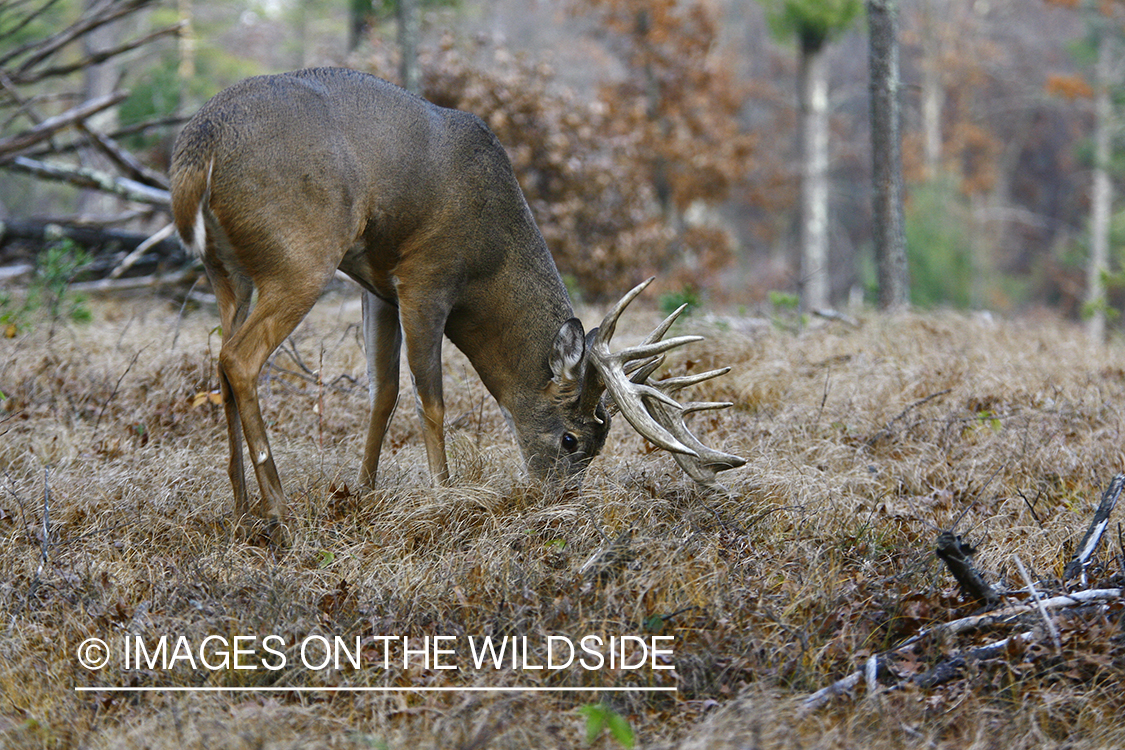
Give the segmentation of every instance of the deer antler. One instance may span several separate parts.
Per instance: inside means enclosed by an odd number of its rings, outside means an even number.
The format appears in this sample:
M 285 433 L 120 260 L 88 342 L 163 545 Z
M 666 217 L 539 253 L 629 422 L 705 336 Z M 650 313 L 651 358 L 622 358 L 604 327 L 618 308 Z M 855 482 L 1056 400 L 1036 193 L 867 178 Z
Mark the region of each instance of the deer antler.
M 701 443 L 688 429 L 684 421 L 685 415 L 698 411 L 727 408 L 733 405 L 728 402 L 691 402 L 682 405 L 670 396 L 681 389 L 728 373 L 729 367 L 689 376 L 676 377 L 650 382 L 649 377 L 664 362 L 666 351 L 704 338 L 696 335 L 679 336 L 665 341 L 663 337 L 687 306 L 682 306 L 666 318 L 640 345 L 615 352 L 610 351 L 609 344 L 620 314 L 654 279 L 650 278 L 627 293 L 606 315 L 601 325 L 591 336 L 587 385 L 583 390 L 583 398 L 598 398 L 601 393 L 593 375 L 610 394 L 616 407 L 642 436 L 671 453 L 677 462 L 692 479 L 704 485 L 714 486 L 716 472 L 744 465 L 745 459 L 709 448 Z

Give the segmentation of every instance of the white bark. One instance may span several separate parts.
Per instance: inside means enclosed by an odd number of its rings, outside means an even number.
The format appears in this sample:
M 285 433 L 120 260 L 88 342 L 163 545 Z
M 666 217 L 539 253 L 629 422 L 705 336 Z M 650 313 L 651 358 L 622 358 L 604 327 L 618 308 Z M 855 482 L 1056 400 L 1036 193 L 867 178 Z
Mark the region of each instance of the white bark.
M 1087 274 L 1087 289 L 1086 302 L 1090 312 L 1087 324 L 1087 333 L 1092 340 L 1099 342 L 1104 341 L 1106 324 L 1105 307 L 1106 293 L 1104 275 L 1108 268 L 1110 217 L 1112 205 L 1112 187 L 1107 169 L 1110 158 L 1111 105 L 1109 87 L 1112 63 L 1110 34 L 1103 30 L 1098 43 L 1098 57 L 1095 69 L 1094 165 L 1091 201 L 1090 244 L 1091 249 Z
M 802 50 L 799 81 L 800 93 L 802 153 L 800 240 L 802 255 L 802 302 L 804 309 L 815 310 L 828 307 L 830 298 L 830 282 L 828 224 L 828 144 L 829 140 L 827 72 L 823 50 L 811 51 Z
M 933 0 L 927 0 L 923 3 L 922 18 L 922 73 L 921 110 L 924 145 L 924 157 L 927 177 L 933 179 L 939 175 L 942 153 L 942 112 L 944 105 L 944 91 L 941 78 L 941 41 L 938 35 L 938 23 L 934 17 Z

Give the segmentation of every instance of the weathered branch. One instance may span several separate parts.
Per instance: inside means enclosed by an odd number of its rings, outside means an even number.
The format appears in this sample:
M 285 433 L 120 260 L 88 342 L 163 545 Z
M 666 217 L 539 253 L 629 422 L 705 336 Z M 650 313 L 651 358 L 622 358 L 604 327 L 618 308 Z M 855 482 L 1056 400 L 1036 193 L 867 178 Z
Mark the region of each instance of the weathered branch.
M 40 177 L 68 182 L 82 188 L 101 190 L 135 202 L 144 203 L 167 209 L 170 204 L 170 196 L 168 191 L 152 187 L 124 177 L 117 177 L 93 169 L 50 164 L 20 156 L 3 165 L 6 168 L 26 172 Z
M 91 54 L 75 62 L 38 71 L 26 73 L 15 73 L 10 77 L 15 84 L 32 84 L 48 78 L 63 76 L 106 61 L 126 52 L 133 50 L 159 38 L 173 34 L 178 34 L 182 27 L 183 23 L 176 23 L 134 40 L 122 44 L 112 48 Z
M 959 584 L 963 592 L 990 608 L 997 606 L 1000 602 L 1000 596 L 974 567 L 971 558 L 976 550 L 950 531 L 943 531 L 938 538 L 935 553 L 946 565 Z
M 1102 498 L 1091 523 L 1076 553 L 1064 570 L 1063 580 L 1068 581 L 1084 573 L 1108 526 L 1109 518 L 1125 485 L 1125 474 L 1117 474 L 1111 481 Z
M 971 664 L 1004 655 L 1014 643 L 1031 641 L 1035 635 L 1031 630 L 1004 639 L 951 656 L 924 673 L 913 678 L 913 682 L 921 688 L 930 688 L 957 678 L 961 675 L 967 666 Z
M 110 137 L 89 127 L 88 123 L 82 121 L 77 124 L 78 129 L 86 135 L 96 147 L 131 178 L 150 186 L 166 190 L 170 187 L 166 176 L 147 167 Z
M 202 273 L 199 268 L 187 268 L 167 273 L 121 279 L 105 279 L 83 282 L 76 282 L 69 285 L 68 289 L 79 292 L 112 292 L 179 284 L 185 283 Z
M 27 14 L 10 29 L 6 31 L 5 37 L 15 38 L 18 33 L 41 15 L 47 11 L 60 0 L 47 0 L 41 7 Z M 22 53 L 34 48 L 34 42 L 30 42 L 17 49 L 4 55 L 0 56 L 0 66 Z
M 7 158 L 33 145 L 49 138 L 56 132 L 75 123 L 83 120 L 98 112 L 113 106 L 126 98 L 128 93 L 121 91 L 116 91 L 109 94 L 90 100 L 59 115 L 47 119 L 23 133 L 0 140 L 0 164 L 4 163 Z
M 1035 610 L 1038 606 L 1045 610 L 1050 610 L 1088 605 L 1093 603 L 1118 601 L 1125 597 L 1125 588 L 1111 588 L 1082 591 L 1041 600 L 1036 604 L 1020 604 L 997 611 L 940 624 L 919 632 L 895 648 L 875 656 L 877 672 L 883 672 L 890 658 L 928 637 L 946 634 L 956 634 L 982 627 L 1004 623 Z M 860 669 L 808 696 L 802 703 L 802 712 L 808 712 L 821 707 L 834 697 L 849 692 L 863 679 L 866 670 Z M 981 651 L 976 658 L 982 658 L 985 652 Z M 997 643 L 982 648 L 995 648 Z M 1008 643 L 1011 639 L 1006 639 L 1000 643 Z
M 106 134 L 108 138 L 118 141 L 126 137 L 142 133 L 151 129 L 180 125 L 190 119 L 190 115 L 173 115 L 155 118 L 123 127 Z M 61 155 L 76 151 L 84 146 L 84 142 L 76 141 L 61 145 L 57 148 L 48 148 L 29 152 L 23 155 L 36 159 L 52 155 Z
M 23 61 L 11 75 L 15 81 L 49 58 L 72 42 L 88 33 L 153 2 L 153 0 L 108 0 L 84 17 L 65 29 L 46 39 L 33 40 L 7 53 L 0 56 L 0 67 L 24 54 L 35 52 L 29 58 Z
M 108 275 L 107 279 L 116 279 L 120 277 L 134 265 L 152 248 L 162 243 L 173 236 L 176 230 L 174 223 L 170 223 L 142 242 L 119 263 Z
M 40 220 L 11 220 L 0 222 L 0 247 L 12 240 L 25 240 L 39 244 L 52 240 L 69 239 L 86 248 L 114 245 L 126 252 L 132 251 L 151 239 L 147 233 L 125 231 L 118 229 L 69 224 Z M 149 249 L 163 257 L 179 262 L 184 259 L 182 247 L 175 237 L 166 237 L 150 245 Z

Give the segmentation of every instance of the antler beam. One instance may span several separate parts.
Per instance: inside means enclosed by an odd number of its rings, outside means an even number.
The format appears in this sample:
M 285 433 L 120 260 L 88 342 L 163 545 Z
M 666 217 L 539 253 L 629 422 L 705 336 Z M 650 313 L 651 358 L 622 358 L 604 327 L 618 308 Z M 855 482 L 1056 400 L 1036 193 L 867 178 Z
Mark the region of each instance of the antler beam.
M 630 424 L 644 437 L 656 445 L 671 452 L 675 460 L 692 479 L 706 486 L 715 486 L 717 472 L 745 465 L 745 459 L 704 446 L 687 428 L 684 419 L 688 414 L 700 411 L 730 408 L 730 402 L 699 402 L 679 403 L 670 395 L 684 388 L 726 374 L 730 368 L 723 368 L 694 375 L 668 378 L 658 381 L 649 381 L 650 376 L 664 362 L 666 351 L 703 339 L 700 335 L 689 335 L 663 340 L 664 336 L 687 306 L 682 306 L 666 318 L 640 345 L 612 353 L 608 347 L 621 311 L 652 282 L 652 277 L 626 294 L 605 317 L 590 346 L 591 362 L 614 403 Z

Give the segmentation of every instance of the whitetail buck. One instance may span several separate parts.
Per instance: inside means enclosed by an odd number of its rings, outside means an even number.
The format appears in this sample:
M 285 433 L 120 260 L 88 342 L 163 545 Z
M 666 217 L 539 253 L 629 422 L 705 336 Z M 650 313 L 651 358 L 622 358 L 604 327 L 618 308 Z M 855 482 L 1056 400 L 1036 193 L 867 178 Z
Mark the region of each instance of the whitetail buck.
M 243 434 L 272 527 L 284 520 L 285 500 L 258 403 L 257 382 L 266 359 L 306 315 L 338 268 L 364 287 L 363 325 L 372 409 L 361 477 L 369 485 L 375 478 L 383 439 L 398 396 L 400 347 L 403 342 L 415 386 L 430 474 L 439 483 L 450 479 L 444 444 L 441 352 L 443 332 L 464 352 L 513 427 L 530 474 L 546 478 L 576 475 L 602 447 L 610 425 L 603 394 L 607 388 L 615 405 L 648 440 L 672 452 L 697 481 L 712 482 L 716 472 L 743 464 L 742 459 L 703 447 L 684 427 L 684 412 L 726 404 L 677 404 L 666 393 L 726 371 L 648 383 L 664 352 L 700 337 L 687 336 L 661 341 L 673 315 L 642 346 L 612 354 L 607 346 L 618 315 L 645 285 L 632 290 L 588 337 L 573 312 L 568 295 L 519 187 L 504 149 L 477 116 L 436 106 L 374 76 L 343 69 L 315 69 L 248 79 L 218 94 L 195 115 L 176 140 L 171 170 L 172 202 L 176 225 L 185 245 L 201 257 L 219 303 L 223 338 L 218 367 L 231 451 L 229 469 L 239 519 L 249 512 L 242 453 Z

